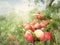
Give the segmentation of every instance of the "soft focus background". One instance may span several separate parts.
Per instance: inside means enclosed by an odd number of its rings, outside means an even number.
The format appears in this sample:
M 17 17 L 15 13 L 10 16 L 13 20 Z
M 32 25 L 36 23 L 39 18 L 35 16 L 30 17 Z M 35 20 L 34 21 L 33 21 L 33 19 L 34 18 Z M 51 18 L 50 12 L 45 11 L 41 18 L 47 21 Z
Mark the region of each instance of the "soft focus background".
M 17 15 L 15 16 L 20 18 L 20 16 L 22 20 L 22 18 L 26 20 L 27 20 L 29 18 L 28 15 L 29 11 L 33 10 L 34 9 L 38 9 L 40 11 L 45 9 L 46 7 L 47 1 L 45 0 L 0 0 L 0 15 L 3 15 L 7 17 L 7 15 L 9 15 L 12 13 Z M 57 3 L 58 0 L 56 0 L 52 3 Z M 17 20 L 19 21 L 18 18 Z M 25 16 L 24 17 L 24 15 L 25 15 Z M 10 17 L 11 16 L 9 16 L 9 17 Z M 14 16 L 14 18 L 15 18 L 15 17 Z M 27 16 L 27 19 L 26 18 Z
M 24 39 L 24 35 L 23 34 L 24 34 L 24 31 L 25 31 L 22 25 L 31 21 L 32 18 L 32 14 L 38 11 L 41 11 L 47 14 L 46 15 L 50 15 L 52 17 L 52 19 L 57 20 L 58 23 L 60 21 L 60 5 L 59 5 L 60 4 L 60 0 L 54 0 L 54 2 L 52 3 L 52 6 L 50 8 L 49 7 L 47 7 L 47 5 L 48 3 L 47 2 L 49 2 L 49 0 L 0 0 L 0 45 L 30 45 L 30 43 L 26 42 L 26 40 Z M 59 45 L 58 42 L 60 43 L 60 37 L 59 37 L 59 40 L 57 40 L 58 36 L 60 36 L 60 35 L 57 35 L 60 34 L 60 32 L 59 31 L 57 31 L 57 34 L 56 34 L 56 44 L 55 45 Z M 8 40 L 8 37 L 10 36 L 15 39 L 11 41 Z M 60 30 L 60 24 L 57 24 L 59 29 L 58 30 Z M 36 45 L 40 45 L 40 43 L 38 42 L 36 43 Z M 55 16 L 58 16 L 58 17 Z M 59 17 L 59 18 L 58 18 Z M 56 32 L 55 32 L 56 33 Z M 23 36 L 22 35 L 23 35 Z

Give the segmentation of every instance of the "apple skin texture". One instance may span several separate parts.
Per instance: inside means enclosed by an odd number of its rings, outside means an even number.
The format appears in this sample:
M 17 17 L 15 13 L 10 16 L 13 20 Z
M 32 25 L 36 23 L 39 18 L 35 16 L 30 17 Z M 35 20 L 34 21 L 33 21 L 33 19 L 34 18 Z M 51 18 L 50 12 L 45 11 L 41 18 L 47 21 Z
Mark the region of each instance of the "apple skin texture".
M 32 28 L 30 24 L 27 24 L 25 27 L 26 30 L 32 30 Z
M 26 31 L 25 36 L 24 34 L 25 39 L 29 42 L 33 42 L 34 41 L 34 37 L 32 33 L 30 31 Z
M 47 40 L 45 41 L 52 40 L 52 34 L 48 32 L 45 32 L 45 40 Z
M 45 32 L 45 33 L 41 30 L 39 29 L 34 32 L 34 33 L 37 38 L 41 41 L 45 41 L 52 40 L 52 34 L 48 32 Z

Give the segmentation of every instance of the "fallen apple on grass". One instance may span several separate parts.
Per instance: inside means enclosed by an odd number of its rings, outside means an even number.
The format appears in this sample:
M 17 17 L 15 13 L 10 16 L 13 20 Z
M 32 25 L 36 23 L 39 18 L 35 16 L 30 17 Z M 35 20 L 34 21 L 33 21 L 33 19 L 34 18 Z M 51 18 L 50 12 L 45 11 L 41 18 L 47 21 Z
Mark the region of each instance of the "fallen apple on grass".
M 28 42 L 33 42 L 34 41 L 34 37 L 31 31 L 31 30 L 27 31 L 26 32 L 24 36 L 25 38 Z
M 43 15 L 45 14 L 41 13 L 37 12 L 39 13 L 34 14 L 34 18 L 41 20 L 43 20 L 45 16 Z
M 38 29 L 34 32 L 34 33 L 37 38 L 41 41 L 45 40 L 44 39 L 44 32 L 42 30 Z
M 32 30 L 32 28 L 30 24 L 27 24 L 25 27 L 26 30 Z
M 41 41 L 45 41 L 52 40 L 52 34 L 48 32 L 43 32 L 43 31 L 39 29 L 34 32 L 34 33 L 37 38 Z

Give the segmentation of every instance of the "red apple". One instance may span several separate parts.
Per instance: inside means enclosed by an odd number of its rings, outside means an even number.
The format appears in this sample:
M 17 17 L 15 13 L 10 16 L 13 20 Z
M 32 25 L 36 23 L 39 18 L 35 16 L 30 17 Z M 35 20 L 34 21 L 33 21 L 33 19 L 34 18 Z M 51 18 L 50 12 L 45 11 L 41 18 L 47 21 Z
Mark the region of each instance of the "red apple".
M 30 30 L 34 32 L 35 28 L 34 29 L 34 25 L 30 24 L 27 24 L 25 27 L 26 30 Z
M 40 29 L 40 24 L 38 23 L 37 22 L 34 26 L 35 29 Z
M 40 37 L 39 38 L 40 41 L 45 41 L 52 40 L 52 34 L 48 32 L 45 32 L 44 35 L 43 35 Z
M 41 28 L 42 32 L 45 28 Z
M 37 38 L 41 41 L 45 41 L 52 40 L 52 34 L 48 32 L 45 32 L 45 34 L 42 30 L 38 29 L 39 30 L 35 30 L 34 33 Z
M 39 14 L 35 14 L 33 15 L 35 19 L 38 19 Z
M 45 40 L 47 40 L 45 41 L 52 40 L 52 34 L 48 32 L 45 32 Z
M 45 26 L 45 22 L 41 21 L 43 22 L 40 22 L 40 28 L 44 28 Z
M 45 40 L 44 39 L 44 32 L 39 29 L 38 29 L 34 31 L 35 36 L 41 41 Z
M 40 22 L 40 28 L 44 28 L 46 26 L 50 23 L 50 20 L 44 20 Z
M 45 25 L 47 26 L 50 22 L 50 20 L 45 20 Z
M 30 24 L 27 24 L 25 27 L 26 30 L 32 30 L 32 28 Z
M 44 16 L 41 12 L 38 17 L 38 19 L 43 20 L 44 18 Z
M 25 35 L 24 35 L 26 40 L 29 42 L 33 42 L 34 41 L 34 37 L 30 30 L 28 31 L 26 31 Z
M 44 18 L 44 17 L 43 13 L 37 12 L 39 13 L 34 14 L 34 17 L 37 19 L 43 20 Z
M 33 33 L 35 30 L 36 30 L 34 26 L 35 25 L 31 25 Z

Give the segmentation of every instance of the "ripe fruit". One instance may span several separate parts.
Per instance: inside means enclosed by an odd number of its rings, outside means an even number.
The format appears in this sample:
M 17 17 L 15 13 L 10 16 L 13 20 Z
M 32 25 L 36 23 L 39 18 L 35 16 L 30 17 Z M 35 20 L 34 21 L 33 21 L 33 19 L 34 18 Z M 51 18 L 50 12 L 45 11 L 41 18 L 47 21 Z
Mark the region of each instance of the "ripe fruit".
M 34 17 L 37 19 L 43 20 L 44 19 L 44 15 L 43 14 L 38 12 L 37 14 L 34 14 Z
M 50 23 L 50 20 L 44 20 L 40 22 L 40 28 L 44 28 L 46 26 Z
M 47 40 L 45 41 L 52 40 L 52 34 L 48 32 L 45 32 L 45 40 Z
M 44 18 L 44 16 L 41 12 L 40 15 L 39 14 L 38 19 L 43 20 Z
M 34 18 L 38 19 L 39 14 L 34 14 Z
M 32 28 L 30 24 L 27 24 L 25 27 L 26 30 L 32 30 Z
M 30 31 L 26 31 L 25 35 L 24 35 L 26 40 L 29 42 L 33 42 L 34 41 L 34 37 L 31 31 L 29 30 Z
M 37 30 L 35 30 L 34 33 L 37 38 L 41 41 L 43 41 L 46 40 L 44 41 L 52 40 L 52 34 L 48 33 L 50 32 L 45 32 L 45 33 L 39 29 Z
M 52 35 L 49 32 L 45 32 L 45 33 L 43 31 L 48 24 L 51 23 L 49 19 L 48 20 L 44 20 L 45 17 L 44 17 L 44 14 L 43 13 L 37 12 L 36 14 L 34 14 L 34 17 L 35 19 L 32 20 L 29 24 L 26 25 L 25 28 L 26 29 L 26 32 L 24 36 L 25 36 L 25 38 L 28 42 L 33 42 L 34 41 L 40 40 L 40 41 L 48 41 L 48 40 L 52 40 Z M 36 38 L 33 36 L 33 33 L 35 34 Z M 32 32 L 34 32 L 32 33 Z
M 40 28 L 40 24 L 38 23 L 37 22 L 34 26 L 35 29 L 39 29 Z
M 31 25 L 33 33 L 35 30 L 36 30 L 34 26 L 35 25 Z
M 50 22 L 50 20 L 45 20 L 45 25 L 47 26 Z
M 44 32 L 39 29 L 37 31 L 36 29 L 34 33 L 37 38 L 41 41 L 45 40 L 44 39 Z
M 45 26 L 45 22 L 43 21 L 41 22 L 40 23 L 40 28 L 44 28 Z
M 45 28 L 41 28 L 42 32 L 44 29 Z

